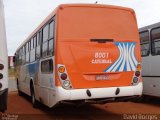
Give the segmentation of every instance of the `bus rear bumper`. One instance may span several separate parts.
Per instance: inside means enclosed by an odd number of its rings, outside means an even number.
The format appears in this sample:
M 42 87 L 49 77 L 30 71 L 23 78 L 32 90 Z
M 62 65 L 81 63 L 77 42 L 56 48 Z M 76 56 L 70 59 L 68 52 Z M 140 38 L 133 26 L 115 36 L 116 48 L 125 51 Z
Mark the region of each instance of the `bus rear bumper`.
M 8 93 L 8 89 L 9 88 L 5 89 L 2 91 L 0 91 L 0 112 L 5 112 L 3 111 L 7 110 L 7 101 Z
M 117 87 L 101 88 L 82 89 L 66 90 L 65 89 L 61 87 L 57 87 L 56 90 L 56 96 L 57 102 L 65 100 L 72 100 L 70 101 L 77 100 L 89 100 L 103 98 L 109 98 L 113 99 L 110 101 L 114 101 L 114 99 L 121 99 L 121 98 L 125 100 L 134 98 L 138 96 L 140 96 L 142 95 L 142 91 L 143 87 L 142 88 L 142 83 L 137 84 L 139 85 L 133 86 Z M 91 94 L 87 94 L 87 91 L 91 92 L 89 93 Z

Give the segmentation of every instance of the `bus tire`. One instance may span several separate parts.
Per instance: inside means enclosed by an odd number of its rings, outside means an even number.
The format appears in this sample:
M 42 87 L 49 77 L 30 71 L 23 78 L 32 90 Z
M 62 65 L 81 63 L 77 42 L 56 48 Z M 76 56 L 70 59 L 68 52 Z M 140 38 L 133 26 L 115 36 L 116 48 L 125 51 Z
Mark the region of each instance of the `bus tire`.
M 17 80 L 17 85 L 18 95 L 21 96 L 24 94 L 19 90 L 19 86 L 18 79 Z
M 35 93 L 33 83 L 31 82 L 30 86 L 31 98 L 32 106 L 35 108 L 37 108 L 38 104 L 37 106 L 37 102 L 35 98 Z

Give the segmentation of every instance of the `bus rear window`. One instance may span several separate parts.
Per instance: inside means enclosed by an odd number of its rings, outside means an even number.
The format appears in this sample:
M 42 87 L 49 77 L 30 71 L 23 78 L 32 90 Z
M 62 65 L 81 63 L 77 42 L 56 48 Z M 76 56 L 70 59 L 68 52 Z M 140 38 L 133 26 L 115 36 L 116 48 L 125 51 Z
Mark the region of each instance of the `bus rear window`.
M 84 7 L 83 9 L 80 7 L 67 7 L 60 11 L 59 18 L 60 18 L 59 31 L 59 37 L 63 38 L 71 39 L 82 38 L 89 39 L 97 37 L 96 38 L 118 39 L 128 39 L 126 40 L 135 39 L 139 39 L 136 20 L 134 16 L 133 12 L 129 11 L 129 10 L 105 8 Z

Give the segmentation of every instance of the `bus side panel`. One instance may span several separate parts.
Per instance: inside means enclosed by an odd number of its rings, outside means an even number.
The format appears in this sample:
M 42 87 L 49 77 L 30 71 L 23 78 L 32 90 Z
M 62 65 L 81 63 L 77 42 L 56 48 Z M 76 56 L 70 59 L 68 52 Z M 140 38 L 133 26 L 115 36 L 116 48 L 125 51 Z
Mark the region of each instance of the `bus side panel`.
M 26 83 L 26 77 L 27 69 L 26 65 L 21 66 L 19 67 L 19 71 L 17 72 L 19 72 L 18 83 L 19 87 L 18 85 L 19 90 L 25 93 L 30 95 L 30 93 L 28 93 L 28 88 L 25 86 L 27 86 Z
M 38 78 L 40 82 L 39 98 L 42 103 L 50 107 L 51 107 L 56 103 L 55 96 L 56 98 L 55 91 L 55 76 L 54 72 L 55 74 L 54 70 L 55 71 L 54 67 L 55 63 L 54 61 L 54 57 L 47 57 L 49 58 L 45 58 L 40 60 L 39 71 L 39 78 Z M 53 66 L 53 69 L 50 71 L 45 71 L 49 66 Z M 50 63 L 51 62 L 53 63 Z
M 160 63 L 159 65 L 160 58 L 159 56 L 155 56 L 149 55 L 151 56 L 145 57 L 143 59 L 143 66 L 146 66 L 144 67 L 143 67 L 143 71 L 142 75 L 145 77 L 143 77 L 144 83 L 144 89 L 143 94 L 148 95 L 160 97 L 160 72 L 159 67 L 160 69 Z
M 8 90 L 8 57 L 7 48 L 6 35 L 5 26 L 4 11 L 3 1 L 1 0 L 0 1 L 0 65 L 1 63 L 4 67 L 1 71 L 0 69 L 0 73 L 3 77 L 0 80 L 1 87 L 0 90 L 0 112 L 4 112 L 7 108 L 7 104 Z
M 160 91 L 159 93 L 160 89 L 160 78 L 159 77 L 155 78 L 157 77 L 143 77 L 143 82 L 144 80 L 143 85 L 143 93 L 144 95 L 148 95 L 153 96 L 160 97 Z
M 4 65 L 4 69 L 2 70 L 0 70 L 0 73 L 4 75 L 3 76 L 2 80 L 0 80 L 0 83 L 2 83 L 2 88 L 0 88 L 0 91 L 8 88 L 8 56 L 7 49 L 6 34 L 5 26 L 4 15 L 3 2 L 0 0 L 0 64 L 3 64 Z

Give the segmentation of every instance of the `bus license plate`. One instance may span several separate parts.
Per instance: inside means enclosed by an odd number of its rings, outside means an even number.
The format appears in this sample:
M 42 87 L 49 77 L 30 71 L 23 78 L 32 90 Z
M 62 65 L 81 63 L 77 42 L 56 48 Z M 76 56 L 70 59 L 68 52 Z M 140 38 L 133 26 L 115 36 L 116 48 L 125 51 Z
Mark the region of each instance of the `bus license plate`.
M 109 76 L 107 75 L 96 75 L 96 80 L 109 80 Z

